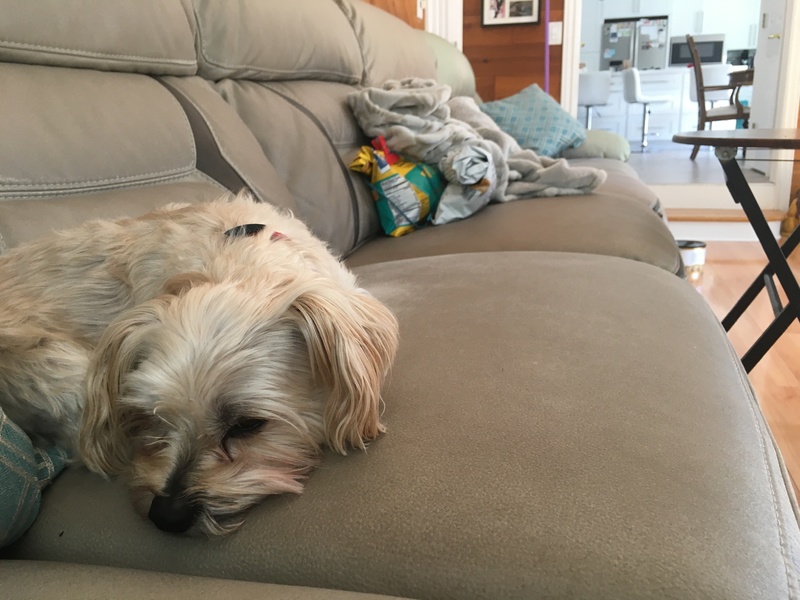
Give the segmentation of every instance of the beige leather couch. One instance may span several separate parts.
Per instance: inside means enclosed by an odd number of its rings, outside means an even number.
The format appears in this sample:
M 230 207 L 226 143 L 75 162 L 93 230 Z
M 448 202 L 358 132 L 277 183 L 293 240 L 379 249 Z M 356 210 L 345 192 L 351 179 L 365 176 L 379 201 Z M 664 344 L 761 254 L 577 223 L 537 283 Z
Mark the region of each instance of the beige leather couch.
M 20 541 L 1 552 L 0 598 L 369 598 L 651 598 L 796 598 L 800 593 L 798 512 L 785 469 L 743 370 L 716 319 L 693 288 L 681 278 L 679 254 L 664 222 L 654 212 L 658 201 L 625 164 L 595 160 L 610 171 L 607 183 L 590 196 L 526 200 L 490 207 L 466 221 L 422 230 L 400 239 L 382 238 L 366 180 L 346 168 L 363 138 L 344 101 L 356 87 L 408 76 L 437 77 L 462 95 L 475 92 L 470 65 L 453 48 L 358 0 L 0 0 L 0 233 L 7 248 L 90 218 L 140 214 L 166 202 L 207 200 L 247 184 L 261 200 L 290 208 L 352 265 L 366 286 L 395 310 L 401 325 L 401 349 L 385 395 L 387 432 L 364 453 L 326 457 L 300 497 L 274 497 L 253 510 L 241 531 L 215 541 L 164 534 L 133 513 L 123 488 L 77 468 L 66 470 L 45 493 L 39 519 Z

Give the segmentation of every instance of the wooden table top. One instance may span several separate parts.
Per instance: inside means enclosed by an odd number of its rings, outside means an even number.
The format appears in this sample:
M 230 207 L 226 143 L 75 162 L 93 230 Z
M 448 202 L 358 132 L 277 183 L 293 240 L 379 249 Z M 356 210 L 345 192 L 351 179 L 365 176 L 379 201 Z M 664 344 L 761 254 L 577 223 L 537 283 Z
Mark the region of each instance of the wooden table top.
M 737 129 L 735 130 L 713 130 L 686 132 L 675 134 L 672 139 L 676 143 L 717 147 L 726 147 L 784 149 L 800 149 L 800 129 Z

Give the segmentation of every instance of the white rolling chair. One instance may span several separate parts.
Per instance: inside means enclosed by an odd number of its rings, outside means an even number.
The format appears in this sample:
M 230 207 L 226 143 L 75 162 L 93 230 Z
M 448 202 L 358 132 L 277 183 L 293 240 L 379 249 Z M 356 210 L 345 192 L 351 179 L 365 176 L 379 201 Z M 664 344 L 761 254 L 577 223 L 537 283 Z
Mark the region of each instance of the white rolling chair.
M 624 100 L 630 104 L 643 104 L 643 110 L 641 150 L 643 153 L 647 146 L 647 141 L 649 118 L 649 105 L 655 103 L 671 102 L 673 100 L 668 97 L 646 97 L 642 95 L 639 70 L 636 68 L 629 68 L 622 71 L 623 83 L 623 92 Z
M 592 108 L 596 106 L 603 106 L 608 104 L 611 90 L 611 71 L 594 71 L 592 72 L 583 72 L 579 73 L 578 105 L 586 108 L 586 114 L 585 125 L 586 129 L 591 129 L 592 115 Z

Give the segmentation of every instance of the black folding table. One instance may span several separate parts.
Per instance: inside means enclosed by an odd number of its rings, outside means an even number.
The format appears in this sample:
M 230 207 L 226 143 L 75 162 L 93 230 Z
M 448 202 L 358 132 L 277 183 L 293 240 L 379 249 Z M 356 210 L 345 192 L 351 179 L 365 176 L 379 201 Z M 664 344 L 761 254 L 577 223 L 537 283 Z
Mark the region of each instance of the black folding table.
M 736 160 L 738 148 L 800 149 L 800 129 L 738 129 L 732 130 L 686 132 L 674 135 L 672 140 L 677 143 L 715 147 L 716 155 L 725 173 L 727 186 L 735 202 L 740 204 L 767 256 L 769 262 L 721 322 L 728 332 L 762 290 L 766 289 L 776 317 L 741 359 L 747 373 L 754 367 L 786 330 L 795 318 L 800 319 L 800 287 L 786 259 L 800 242 L 800 227 L 796 228 L 781 246 L 775 238 Z M 789 301 L 784 307 L 776 289 L 775 276 L 781 285 Z

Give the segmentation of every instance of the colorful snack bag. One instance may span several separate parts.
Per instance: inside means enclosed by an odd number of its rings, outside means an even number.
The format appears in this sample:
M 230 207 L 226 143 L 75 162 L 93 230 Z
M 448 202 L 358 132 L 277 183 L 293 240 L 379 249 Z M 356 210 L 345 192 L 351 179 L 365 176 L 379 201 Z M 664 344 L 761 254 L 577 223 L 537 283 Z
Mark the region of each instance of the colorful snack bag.
M 363 146 L 349 167 L 353 170 L 370 176 L 373 193 L 382 227 L 386 234 L 393 237 L 399 237 L 427 224 L 435 212 L 446 183 L 438 170 L 428 165 L 409 162 L 390 152 L 379 139 L 372 144 L 377 147 Z

